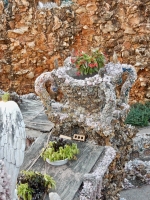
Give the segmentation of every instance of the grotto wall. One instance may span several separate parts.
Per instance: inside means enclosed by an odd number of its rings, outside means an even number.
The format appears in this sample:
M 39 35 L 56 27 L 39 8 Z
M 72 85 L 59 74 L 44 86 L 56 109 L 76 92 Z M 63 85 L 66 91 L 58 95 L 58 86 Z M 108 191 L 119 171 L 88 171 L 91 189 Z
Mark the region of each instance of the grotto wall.
M 149 83 L 150 74 L 150 4 L 149 0 L 140 0 L 136 1 L 132 0 L 117 0 L 113 1 L 107 0 L 94 0 L 90 1 L 84 0 L 74 0 L 64 6 L 59 6 L 51 9 L 39 8 L 36 1 L 32 2 L 29 0 L 14 0 L 8 4 L 7 8 L 3 9 L 2 1 L 0 1 L 1 10 L 0 15 L 0 74 L 1 78 L 0 89 L 6 90 L 10 89 L 22 94 L 32 92 L 34 92 L 34 81 L 42 72 L 51 71 L 54 67 L 54 60 L 58 59 L 59 66 L 63 65 L 63 60 L 68 56 L 69 56 L 72 49 L 87 51 L 90 49 L 99 47 L 108 57 L 109 61 L 111 61 L 114 50 L 116 51 L 119 61 L 123 63 L 131 64 L 135 67 L 138 74 L 138 78 L 130 93 L 130 98 L 131 102 L 142 101 L 146 101 L 150 100 L 150 81 Z M 60 0 L 55 2 L 60 4 Z

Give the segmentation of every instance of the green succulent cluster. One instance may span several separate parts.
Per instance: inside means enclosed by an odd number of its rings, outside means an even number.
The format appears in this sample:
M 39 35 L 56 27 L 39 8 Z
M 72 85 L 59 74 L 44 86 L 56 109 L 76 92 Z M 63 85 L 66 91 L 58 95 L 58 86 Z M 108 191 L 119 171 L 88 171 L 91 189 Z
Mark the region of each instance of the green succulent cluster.
M 3 94 L 2 97 L 2 101 L 7 102 L 10 98 L 10 94 L 7 92 Z
M 143 127 L 144 126 L 148 126 L 150 121 L 150 102 L 148 102 L 144 104 L 140 103 L 137 103 L 131 106 L 130 112 L 129 112 L 127 117 L 125 121 L 126 124 L 130 124 L 135 126 L 139 126 Z
M 17 183 L 17 187 L 18 197 L 22 200 L 35 200 L 42 199 L 44 195 L 50 188 L 54 188 L 55 186 L 55 182 L 53 179 L 53 178 L 46 174 L 42 174 L 38 172 L 30 171 L 22 171 L 20 176 L 18 178 Z
M 44 160 L 48 159 L 52 162 L 59 160 L 63 160 L 68 158 L 69 160 L 74 159 L 76 159 L 76 156 L 75 155 L 79 153 L 79 149 L 77 148 L 77 144 L 75 143 L 64 143 L 64 141 L 60 139 L 61 140 L 55 141 L 53 141 L 49 142 L 49 143 L 46 149 L 43 149 L 43 151 L 41 155 L 41 156 Z

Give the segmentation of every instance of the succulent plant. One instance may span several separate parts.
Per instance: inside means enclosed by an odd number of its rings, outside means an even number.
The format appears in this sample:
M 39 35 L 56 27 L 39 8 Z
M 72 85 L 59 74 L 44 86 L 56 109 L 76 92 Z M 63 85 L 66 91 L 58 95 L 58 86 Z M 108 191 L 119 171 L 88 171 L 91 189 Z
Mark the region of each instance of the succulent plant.
M 78 150 L 77 145 L 76 143 L 72 143 L 62 139 L 62 138 L 57 140 L 56 139 L 53 141 L 49 142 L 48 147 L 47 145 L 46 149 L 43 149 L 41 156 L 44 160 L 48 159 L 52 162 L 59 160 L 63 160 L 67 158 L 70 160 L 72 159 L 76 159 L 76 156 L 75 155 L 79 153 L 79 148 Z
M 54 188 L 55 186 L 55 182 L 52 177 L 48 176 L 50 175 L 44 174 L 44 175 L 38 172 L 30 171 L 22 171 L 19 177 L 18 176 L 17 187 L 18 195 L 21 200 L 37 200 L 42 199 L 45 193 L 47 193 L 50 188 Z
M 83 53 L 74 53 L 76 54 L 72 57 L 71 62 L 76 66 L 77 70 L 77 75 L 86 75 L 95 73 L 99 73 L 98 72 L 100 68 L 104 67 L 104 66 L 106 59 L 103 53 L 102 53 L 97 50 L 94 51 L 90 54 L 82 52 Z

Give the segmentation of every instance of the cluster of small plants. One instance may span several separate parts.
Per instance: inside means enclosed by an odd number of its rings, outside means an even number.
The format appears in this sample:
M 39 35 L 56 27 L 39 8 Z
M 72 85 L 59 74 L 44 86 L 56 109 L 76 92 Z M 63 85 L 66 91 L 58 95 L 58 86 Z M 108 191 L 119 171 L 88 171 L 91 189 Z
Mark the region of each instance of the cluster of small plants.
M 0 161 L 0 200 L 4 200 L 8 199 L 6 200 L 11 200 L 10 197 L 10 179 L 9 174 L 8 176 L 4 168 L 4 163 L 1 159 Z
M 72 159 L 76 159 L 76 156 L 75 155 L 79 153 L 79 148 L 78 150 L 77 145 L 76 143 L 72 143 L 62 139 L 62 138 L 60 139 L 55 139 L 54 141 L 50 141 L 47 147 L 45 148 L 47 149 L 43 149 L 41 156 L 44 160 L 48 159 L 52 162 L 59 160 L 63 160 L 67 158 L 70 160 Z
M 20 175 L 17 180 L 17 188 L 18 196 L 20 199 L 21 200 L 39 200 L 43 199 L 44 194 L 48 192 L 50 188 L 54 188 L 55 186 L 55 182 L 52 177 L 48 176 L 50 175 L 44 174 L 44 175 L 38 172 L 30 171 L 22 171 Z
M 73 55 L 71 60 L 72 64 L 76 66 L 77 70 L 77 75 L 86 75 L 96 73 L 98 73 L 99 69 L 103 67 L 104 67 L 104 66 L 106 59 L 106 58 L 103 53 L 98 50 L 95 50 L 88 54 L 89 53 L 83 53 L 85 52 L 79 53 L 81 52 L 75 52 L 74 55 Z
M 22 102 L 22 100 L 19 95 L 18 96 L 15 92 L 11 93 L 6 92 L 7 93 L 3 93 L 5 94 L 1 95 L 0 99 L 3 101 L 7 102 L 8 101 L 15 101 L 18 105 L 19 106 Z
M 68 144 L 70 143 L 66 140 L 61 139 L 63 138 L 57 139 L 55 138 L 53 142 L 50 142 L 50 145 L 52 145 L 54 149 L 55 152 L 59 150 L 59 147 L 63 147 L 64 148 L 66 144 Z
M 144 104 L 140 103 L 133 104 L 131 107 L 130 112 L 129 112 L 127 117 L 125 121 L 126 124 L 130 124 L 136 126 L 148 126 L 150 122 L 150 102 L 148 102 Z
M 4 93 L 1 97 L 2 101 L 7 102 L 10 98 L 10 94 L 8 92 Z

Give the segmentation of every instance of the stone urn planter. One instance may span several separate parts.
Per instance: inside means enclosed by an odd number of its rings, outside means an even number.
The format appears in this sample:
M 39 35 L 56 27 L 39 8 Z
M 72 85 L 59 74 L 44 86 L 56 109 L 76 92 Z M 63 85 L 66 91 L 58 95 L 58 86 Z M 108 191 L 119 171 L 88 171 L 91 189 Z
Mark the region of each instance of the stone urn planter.
M 35 91 L 40 97 L 45 108 L 45 111 L 50 121 L 52 121 L 55 125 L 51 133 L 58 136 L 61 134 L 74 138 L 74 134 L 84 135 L 86 139 L 94 140 L 98 144 L 102 146 L 112 146 L 116 152 L 116 157 L 109 167 L 111 174 L 108 178 L 107 174 L 103 178 L 103 185 L 101 186 L 101 181 L 96 185 L 98 178 L 96 174 L 84 181 L 80 199 L 88 200 L 88 197 L 94 200 L 93 195 L 94 194 L 99 197 L 103 195 L 105 199 L 114 199 L 119 200 L 119 196 L 118 193 L 121 188 L 125 176 L 124 167 L 125 164 L 129 158 L 129 154 L 132 149 L 132 138 L 135 136 L 136 132 L 135 128 L 124 123 L 126 117 L 130 107 L 128 104 L 128 98 L 130 89 L 136 78 L 136 72 L 133 66 L 125 64 L 121 64 L 118 62 L 106 64 L 99 72 L 98 74 L 83 80 L 77 79 L 75 77 L 75 69 L 71 67 L 70 57 L 64 62 L 64 66 L 49 72 L 43 73 L 35 80 Z M 63 97 L 61 102 L 55 102 L 51 97 L 45 88 L 45 84 L 47 81 L 51 81 L 51 90 L 57 92 L 58 89 L 61 89 L 63 93 Z M 125 72 L 127 76 L 126 80 L 122 83 L 122 76 Z M 101 193 L 98 188 L 104 188 Z M 91 184 L 94 184 L 92 191 L 91 188 Z M 118 86 L 120 86 L 121 90 L 118 90 Z
M 125 118 L 129 108 L 127 101 L 130 89 L 133 83 L 136 79 L 136 74 L 135 70 L 131 65 L 116 63 L 110 63 L 106 64 L 98 74 L 83 80 L 79 79 L 80 77 L 76 76 L 76 69 L 71 66 L 70 58 L 67 58 L 63 66 L 50 72 L 43 73 L 36 79 L 35 84 L 35 91 L 40 97 L 42 101 L 49 119 L 55 124 L 55 135 L 63 134 L 71 136 L 75 133 L 83 134 L 90 138 L 95 137 L 101 129 L 103 133 L 106 136 L 110 135 L 113 131 L 113 121 L 117 118 L 124 115 Z M 51 81 L 51 88 L 53 91 L 57 91 L 57 89 L 61 89 L 63 93 L 63 98 L 61 102 L 56 102 L 52 100 L 48 92 L 46 91 L 45 84 L 47 81 Z M 128 72 L 128 77 L 122 86 L 119 97 L 116 96 L 116 86 L 122 83 L 122 75 L 124 72 Z

